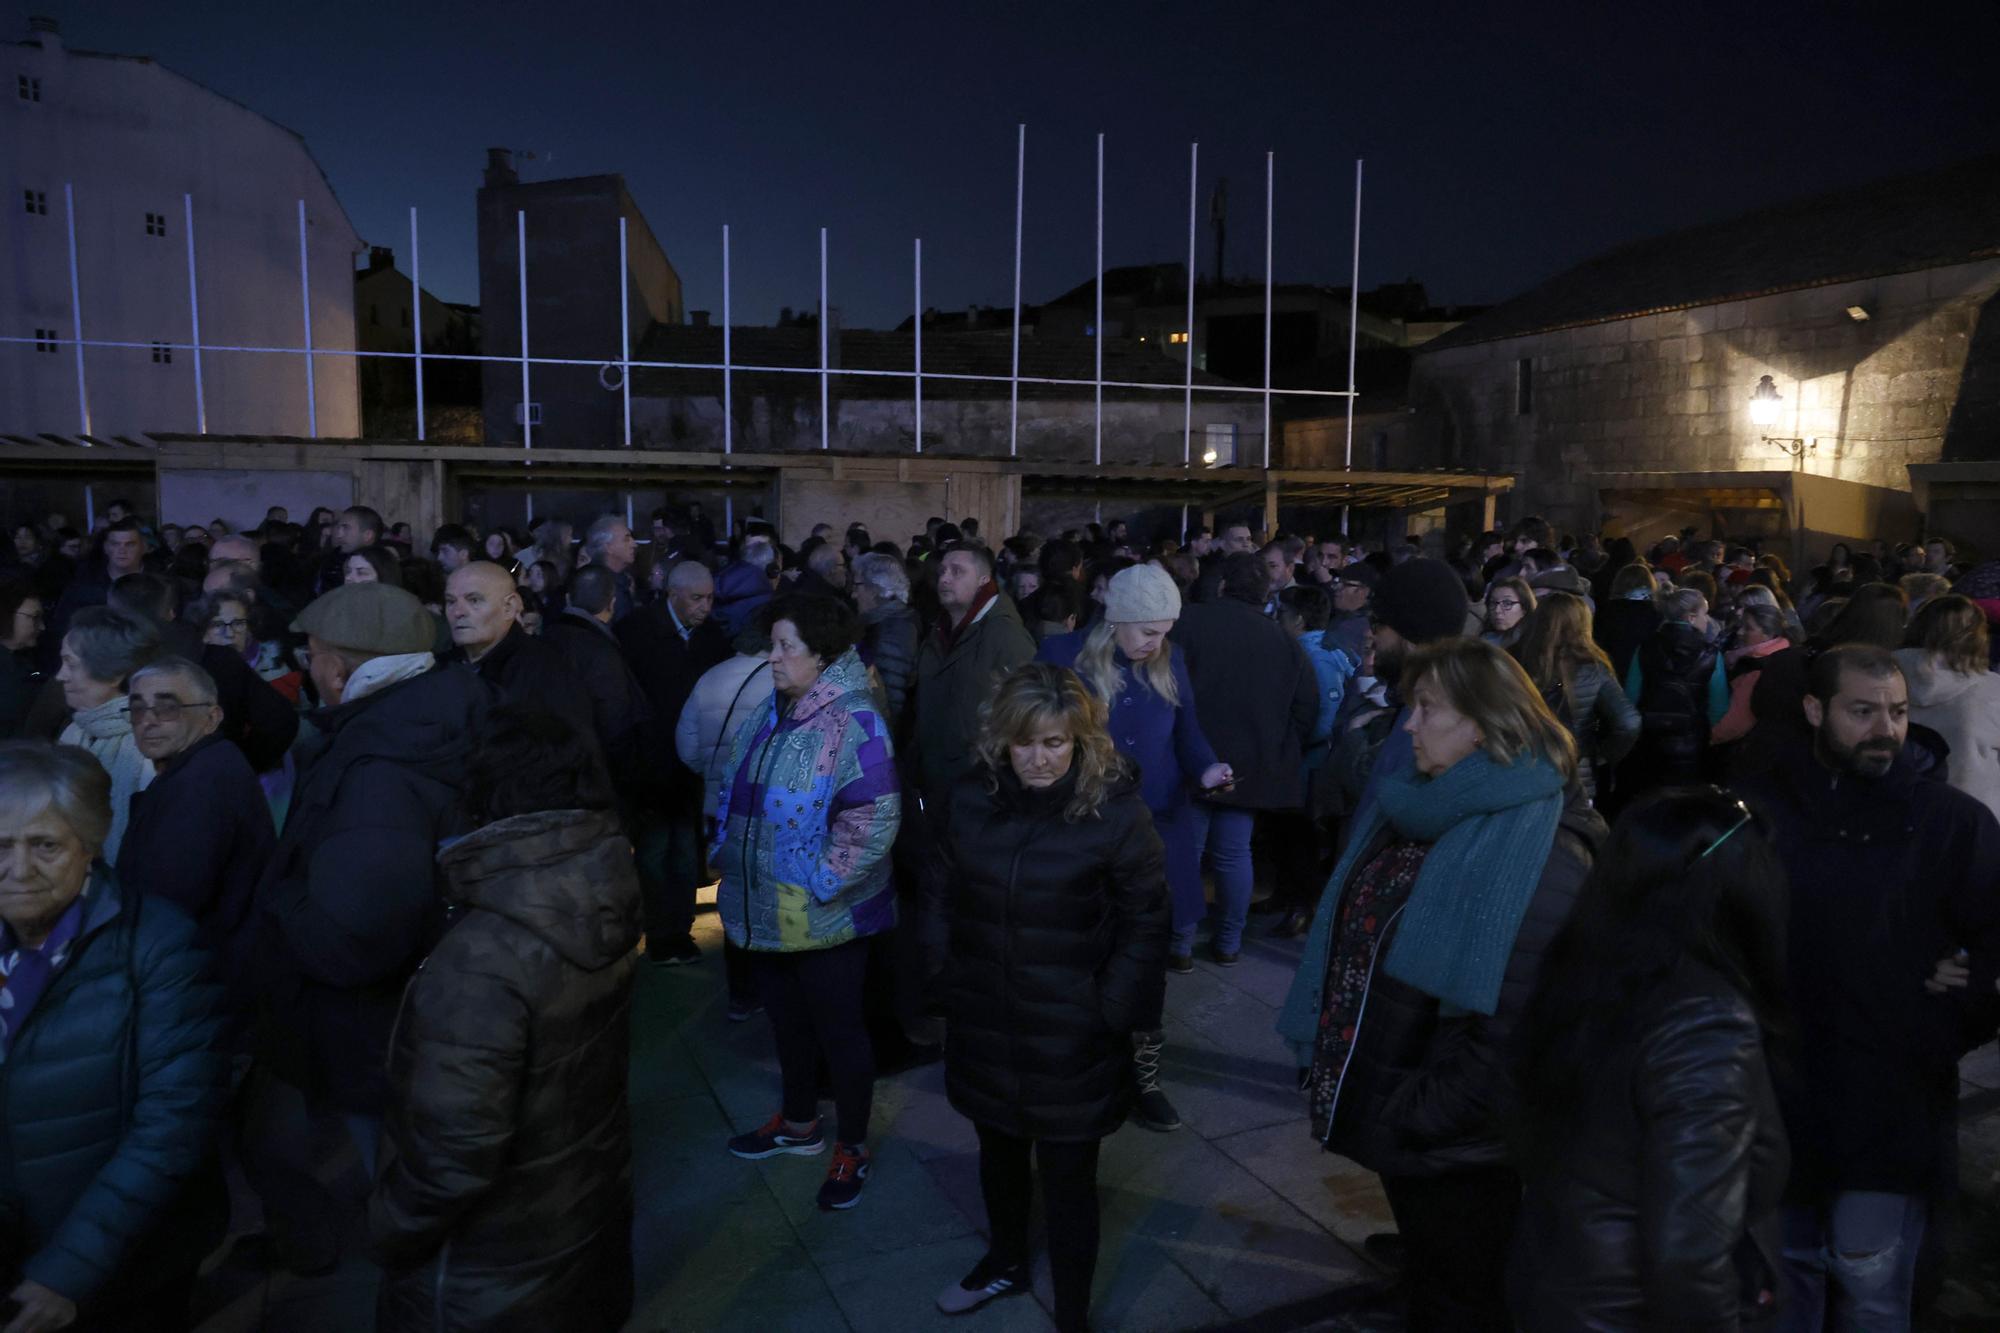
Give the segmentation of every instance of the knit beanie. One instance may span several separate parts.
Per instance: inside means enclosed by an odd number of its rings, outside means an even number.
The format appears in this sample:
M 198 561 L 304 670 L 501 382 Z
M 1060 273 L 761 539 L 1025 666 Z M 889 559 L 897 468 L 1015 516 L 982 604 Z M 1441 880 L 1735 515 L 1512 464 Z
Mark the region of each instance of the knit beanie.
M 1175 622 L 1180 617 L 1182 601 L 1178 586 L 1169 574 L 1155 566 L 1142 564 L 1129 567 L 1115 574 L 1107 585 L 1104 604 L 1104 620 L 1112 624 L 1143 622 Z
M 1462 577 L 1445 562 L 1430 558 L 1413 558 L 1393 567 L 1384 577 L 1374 597 L 1373 616 L 1411 644 L 1422 644 L 1463 634 L 1469 602 Z

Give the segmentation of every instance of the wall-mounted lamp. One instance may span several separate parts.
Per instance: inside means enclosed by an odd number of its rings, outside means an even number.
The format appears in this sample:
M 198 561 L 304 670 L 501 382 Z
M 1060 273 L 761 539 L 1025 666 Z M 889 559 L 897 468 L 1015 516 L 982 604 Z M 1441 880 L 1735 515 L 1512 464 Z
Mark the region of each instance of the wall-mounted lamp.
M 1784 402 L 1770 374 L 1761 377 L 1751 397 L 1750 412 L 1752 423 L 1760 427 L 1768 427 L 1778 424 Z M 1816 452 L 1817 441 L 1794 437 L 1778 437 L 1767 434 L 1763 436 L 1764 442 L 1777 445 L 1795 460 L 1810 452 Z
M 1845 312 L 1852 321 L 1859 322 L 1867 321 L 1871 316 L 1869 311 L 1863 306 L 1857 304 L 1846 307 Z

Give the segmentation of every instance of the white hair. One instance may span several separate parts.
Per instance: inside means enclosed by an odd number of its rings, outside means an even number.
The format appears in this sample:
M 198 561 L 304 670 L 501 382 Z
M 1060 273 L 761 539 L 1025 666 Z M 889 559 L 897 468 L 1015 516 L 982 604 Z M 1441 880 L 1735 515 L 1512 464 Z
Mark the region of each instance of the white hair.
M 741 558 L 744 563 L 759 566 L 765 566 L 775 561 L 775 551 L 769 537 L 759 535 L 745 539 L 741 549 Z
M 858 556 L 851 571 L 858 585 L 871 588 L 883 601 L 907 603 L 910 590 L 908 574 L 901 560 L 885 554 L 871 552 Z

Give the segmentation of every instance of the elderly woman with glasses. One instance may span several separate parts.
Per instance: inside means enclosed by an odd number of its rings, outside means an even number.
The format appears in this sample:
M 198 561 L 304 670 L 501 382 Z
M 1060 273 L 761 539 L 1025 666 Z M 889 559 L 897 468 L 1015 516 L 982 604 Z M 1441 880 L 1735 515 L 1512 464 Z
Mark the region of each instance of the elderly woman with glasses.
M 182 1329 L 198 1264 L 221 1234 L 228 1207 L 214 1156 L 225 1098 L 216 988 L 193 924 L 173 904 L 152 900 L 123 886 L 99 855 L 111 824 L 111 779 L 89 753 L 39 742 L 0 743 L 0 1137 L 7 1144 L 0 1187 L 0 1289 L 12 1305 L 10 1329 Z
M 151 783 L 155 770 L 134 741 L 125 684 L 134 669 L 160 654 L 161 639 L 157 626 L 135 615 L 107 607 L 93 607 L 77 612 L 62 643 L 58 676 L 72 719 L 60 736 L 61 743 L 83 747 L 98 760 L 112 779 L 110 823 L 103 845 L 105 858 L 115 862 L 127 824 L 131 797 Z

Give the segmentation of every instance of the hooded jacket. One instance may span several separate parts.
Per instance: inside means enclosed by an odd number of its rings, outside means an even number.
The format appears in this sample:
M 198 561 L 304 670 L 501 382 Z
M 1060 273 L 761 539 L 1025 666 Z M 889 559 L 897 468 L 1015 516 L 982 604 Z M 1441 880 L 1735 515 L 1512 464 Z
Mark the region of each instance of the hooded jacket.
M 900 785 L 887 726 L 877 711 L 865 668 L 852 648 L 824 668 L 817 682 L 789 708 L 774 694 L 759 724 L 738 729 L 725 770 L 733 775 L 721 790 L 717 812 L 719 839 L 710 859 L 721 873 L 716 905 L 729 941 L 740 948 L 779 952 L 826 948 L 884 930 L 896 923 L 889 856 L 901 819 Z
M 640 935 L 638 886 L 631 848 L 611 811 L 527 813 L 490 824 L 452 844 L 440 855 L 456 920 L 409 984 L 390 1052 L 391 1105 L 369 1218 L 370 1249 L 388 1270 L 377 1310 L 380 1329 L 507 1328 L 617 1329 L 632 1300 L 630 1138 L 626 1102 L 633 950 Z
M 435 860 L 438 843 L 457 829 L 456 807 L 464 765 L 493 699 L 492 689 L 470 671 L 438 668 L 313 715 L 320 741 L 300 751 L 299 775 L 284 828 L 258 891 L 258 957 L 264 1021 L 260 1050 L 281 1077 L 347 1111 L 377 1115 L 384 1109 L 386 1044 L 404 984 L 443 924 Z
M 763 567 L 737 561 L 725 566 L 715 578 L 714 615 L 726 632 L 726 637 L 732 639 L 746 627 L 754 616 L 774 598 L 774 592 Z
M 1965 673 L 1949 670 L 1936 657 L 1916 648 L 1903 648 L 1895 654 L 1908 683 L 1912 720 L 1939 732 L 1949 746 L 1946 777 L 1952 786 L 1975 798 L 2000 818 L 2000 672 Z

